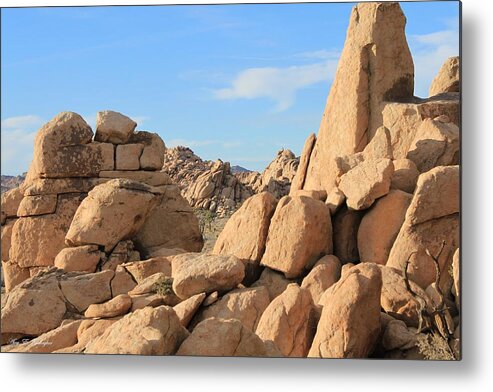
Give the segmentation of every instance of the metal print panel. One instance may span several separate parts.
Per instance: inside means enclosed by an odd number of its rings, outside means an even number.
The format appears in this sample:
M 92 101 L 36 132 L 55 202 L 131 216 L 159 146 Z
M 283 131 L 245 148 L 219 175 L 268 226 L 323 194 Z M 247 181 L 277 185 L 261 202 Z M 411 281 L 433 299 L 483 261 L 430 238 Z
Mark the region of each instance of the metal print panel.
M 1 235 L 2 254 L 1 353 L 42 353 L 216 356 L 461 360 L 460 216 L 460 3 L 455 1 L 292 4 L 15 8 L 2 8 L 2 118 L 1 136 L 2 158 Z

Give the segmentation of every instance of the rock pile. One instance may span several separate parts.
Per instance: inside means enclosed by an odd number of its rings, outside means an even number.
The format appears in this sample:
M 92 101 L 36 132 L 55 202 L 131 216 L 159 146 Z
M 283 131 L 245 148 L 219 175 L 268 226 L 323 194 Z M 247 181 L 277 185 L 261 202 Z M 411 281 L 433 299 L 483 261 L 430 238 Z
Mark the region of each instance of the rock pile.
M 180 186 L 182 194 L 192 207 L 208 210 L 216 213 L 220 216 L 233 212 L 249 197 L 260 192 L 267 190 L 279 198 L 289 193 L 290 186 L 296 172 L 299 161 L 291 151 L 286 149 L 280 150 L 275 158 L 262 173 L 246 171 L 233 173 L 229 162 L 217 161 L 204 161 L 190 149 L 181 145 L 167 150 L 165 154 L 163 171 L 169 174 L 173 181 Z
M 122 114 L 107 111 L 98 113 L 96 135 L 79 114 L 68 112 L 60 113 L 40 129 L 36 136 L 33 161 L 25 180 L 21 186 L 2 194 L 2 264 L 7 291 L 44 268 L 55 265 L 68 271 L 84 271 L 93 272 L 99 269 L 115 269 L 118 264 L 146 256 L 159 248 L 177 248 L 190 251 L 199 251 L 202 246 L 202 239 L 194 213 L 167 174 L 161 171 L 166 146 L 157 134 L 135 131 L 136 123 Z
M 182 251 L 200 245 L 200 239 L 193 240 L 179 224 L 188 221 L 161 217 L 161 211 L 178 213 L 178 201 L 165 198 L 169 184 L 152 184 L 121 177 L 92 186 L 87 195 L 76 192 L 29 194 L 37 179 L 19 195 L 11 192 L 6 199 L 6 227 L 14 221 L 10 259 L 12 269 L 9 292 L 2 304 L 2 351 L 118 353 L 156 355 L 259 356 L 274 357 L 460 359 L 459 155 L 458 110 L 457 96 L 446 91 L 447 99 L 419 101 L 412 97 L 413 67 L 404 33 L 405 17 L 397 3 L 363 3 L 354 7 L 344 49 L 319 134 L 308 137 L 290 194 L 279 198 L 267 191 L 250 196 L 228 221 L 211 254 Z M 88 140 L 89 149 L 77 147 L 77 156 L 88 157 L 102 171 L 107 163 L 103 155 L 108 141 L 131 140 L 111 126 L 93 143 L 81 122 L 71 127 L 73 140 Z M 52 222 L 43 222 L 38 230 L 28 219 L 50 217 L 67 223 L 53 226 L 64 234 L 58 250 L 41 235 Z M 212 188 L 199 176 L 189 181 L 194 189 Z M 22 238 L 32 256 L 24 257 L 14 244 Z M 38 173 L 57 173 L 47 164 L 37 166 Z M 25 201 L 26 197 L 57 194 L 55 206 L 52 197 Z M 74 172 L 92 174 L 84 164 L 74 166 Z M 174 236 L 167 236 L 168 227 L 157 226 L 171 220 Z M 44 211 L 42 216 L 23 216 L 23 211 Z M 34 189 L 60 189 L 49 183 Z M 66 166 L 55 166 L 66 176 Z M 11 208 L 14 203 L 25 203 L 24 207 Z M 90 181 L 102 181 L 100 173 Z M 126 129 L 118 120 L 118 130 Z M 72 149 L 74 143 L 61 143 Z M 73 160 L 54 156 L 69 163 Z M 55 263 L 56 267 L 38 268 Z

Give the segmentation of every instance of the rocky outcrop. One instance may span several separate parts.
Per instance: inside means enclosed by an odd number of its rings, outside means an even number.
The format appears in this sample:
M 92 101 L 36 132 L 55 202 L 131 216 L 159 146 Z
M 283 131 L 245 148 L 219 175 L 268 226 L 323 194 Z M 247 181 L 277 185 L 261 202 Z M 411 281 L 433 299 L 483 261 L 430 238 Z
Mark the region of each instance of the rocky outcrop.
M 460 92 L 460 61 L 459 57 L 451 57 L 446 60 L 433 80 L 430 87 L 429 91 L 429 95 L 432 96 L 443 93 L 454 92 Z

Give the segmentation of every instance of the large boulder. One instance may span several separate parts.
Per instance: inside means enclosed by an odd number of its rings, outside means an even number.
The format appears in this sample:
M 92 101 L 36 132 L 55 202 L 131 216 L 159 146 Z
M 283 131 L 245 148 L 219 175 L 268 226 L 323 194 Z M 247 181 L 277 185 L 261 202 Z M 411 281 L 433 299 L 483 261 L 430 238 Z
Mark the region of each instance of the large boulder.
M 95 187 L 82 202 L 77 211 L 66 235 L 66 242 L 72 246 L 96 244 L 104 247 L 106 251 L 110 251 L 120 241 L 135 236 L 144 223 L 150 211 L 159 201 L 159 196 L 150 186 L 128 180 L 116 179 Z
M 204 309 L 197 321 L 201 321 L 212 317 L 226 319 L 236 319 L 242 322 L 244 326 L 254 332 L 264 311 L 270 303 L 269 294 L 265 287 L 258 287 L 256 288 L 247 288 L 234 290 L 226 294 L 219 300 L 210 306 Z
M 189 298 L 181 302 L 173 307 L 173 309 L 178 317 L 183 327 L 187 328 L 192 319 L 202 304 L 206 296 L 206 293 L 200 293 Z
M 2 261 L 2 274 L 4 282 L 6 293 L 10 292 L 13 288 L 24 281 L 30 277 L 30 273 L 29 268 L 23 268 L 18 266 L 18 264 L 12 261 Z
M 180 298 L 185 299 L 202 292 L 209 293 L 216 291 L 228 291 L 236 287 L 244 279 L 244 265 L 241 260 L 234 256 L 215 255 L 186 253 L 174 257 L 172 263 L 173 290 Z
M 290 284 L 284 292 L 275 299 L 270 304 L 263 313 L 256 329 L 256 333 L 261 339 L 273 341 L 285 357 L 306 357 L 313 338 L 315 319 L 314 307 L 310 292 L 306 289 L 301 288 L 296 284 Z
M 325 291 L 335 283 L 338 281 L 341 275 L 341 264 L 338 258 L 333 255 L 326 255 L 320 259 L 306 277 L 302 280 L 301 288 L 309 291 L 315 304 L 317 304 L 320 298 Z
M 323 309 L 314 339 L 308 355 L 310 357 L 335 358 L 365 358 L 372 353 L 380 333 L 380 299 L 382 284 L 381 272 L 376 264 L 366 263 L 351 268 L 347 274 L 342 277 L 340 281 L 328 289 L 328 294 L 325 299 Z
M 139 158 L 140 164 L 140 168 L 143 170 L 161 170 L 164 163 L 164 155 L 166 151 L 166 147 L 163 141 L 158 134 L 145 131 L 141 131 L 131 134 L 130 139 L 129 138 L 130 143 L 137 143 L 145 145 Z
M 4 192 L 1 195 L 1 205 L 2 215 L 6 218 L 17 218 L 17 213 L 19 206 L 22 201 L 24 196 L 21 187 L 17 187 Z M 2 226 L 3 224 L 6 222 L 2 222 Z
M 398 159 L 393 161 L 394 167 L 394 172 L 392 176 L 391 183 L 391 189 L 395 189 L 404 191 L 404 192 L 412 194 L 416 186 L 417 181 L 420 174 L 414 162 L 408 159 L 404 158 L 402 159 Z
M 316 261 L 323 255 L 332 253 L 332 227 L 329 209 L 323 202 L 304 196 L 285 196 L 279 202 L 271 221 L 267 238 L 266 249 L 261 261 L 261 265 L 283 272 L 288 279 L 300 276 L 305 268 L 311 268 Z
M 77 209 L 85 195 L 78 193 L 59 194 L 58 198 L 57 209 L 54 214 L 49 214 L 40 216 L 26 217 L 17 219 L 12 230 L 12 236 L 10 254 L 10 260 L 17 262 L 19 266 L 24 267 L 47 266 L 53 265 L 56 257 L 62 249 L 66 247 L 65 238 Z
M 429 95 L 432 96 L 443 93 L 452 92 L 460 92 L 460 60 L 458 56 L 456 57 L 451 57 L 446 60 L 433 80 L 430 86 Z
M 249 198 L 231 217 L 227 222 L 223 230 L 217 239 L 213 251 L 214 254 L 229 254 L 234 255 L 245 262 L 247 271 L 251 269 L 247 266 L 257 267 L 264 253 L 267 236 L 271 219 L 276 207 L 277 201 L 273 195 L 268 192 L 263 192 Z
M 376 199 L 385 195 L 389 192 L 392 177 L 394 170 L 393 162 L 387 158 L 366 160 L 355 167 L 342 176 L 338 187 L 345 194 L 348 207 L 355 210 L 361 210 L 370 207 Z
M 115 144 L 124 144 L 128 142 L 136 127 L 137 123 L 121 113 L 112 111 L 101 111 L 97 113 L 96 120 L 96 131 L 95 140 L 101 142 L 107 142 Z
M 155 207 L 145 221 L 135 237 L 135 241 L 138 248 L 146 253 L 150 253 L 152 248 L 177 248 L 185 250 L 189 252 L 198 252 L 202 250 L 203 244 L 203 239 L 200 230 L 198 220 L 192 209 L 188 203 L 182 196 L 179 189 L 176 185 L 162 187 L 163 192 L 160 203 Z
M 126 294 L 121 294 L 117 296 L 106 302 L 98 304 L 91 304 L 86 310 L 84 314 L 85 318 L 110 318 L 119 316 L 125 314 L 131 308 L 132 304 L 132 300 L 130 296 Z
M 385 265 L 391 250 L 393 244 L 405 219 L 406 213 L 412 199 L 412 195 L 398 190 L 392 190 L 385 196 L 378 200 L 375 204 L 365 215 L 362 219 L 358 231 L 358 247 L 360 260 L 364 262 L 371 262 Z
M 9 333 L 13 333 L 31 336 L 38 336 L 59 326 L 63 319 L 67 309 L 64 296 L 59 286 L 56 271 L 50 270 L 49 272 L 43 273 L 29 279 L 17 286 L 8 294 L 5 306 L 2 307 L 1 320 L 1 328 L 2 334 Z
M 101 170 L 114 170 L 114 146 L 109 143 L 92 142 L 93 133 L 89 125 L 78 114 L 70 112 L 61 112 L 41 128 L 37 133 L 34 145 L 34 157 L 31 170 L 34 177 L 51 178 L 78 177 L 97 177 Z
M 156 308 L 147 307 L 136 311 L 127 315 L 110 326 L 97 338 L 89 343 L 85 349 L 85 353 L 90 354 L 123 354 L 146 355 L 169 355 L 174 354 L 188 333 L 181 325 L 179 320 L 172 308 L 165 306 L 161 306 Z
M 421 124 L 410 147 L 407 157 L 415 163 L 418 170 L 423 173 L 437 166 L 459 165 L 460 142 L 459 137 L 459 127 L 451 122 L 447 116 L 441 116 L 434 119 L 425 119 Z
M 290 195 L 293 195 L 297 191 L 303 189 L 311 154 L 316 141 L 316 135 L 313 133 L 311 133 L 306 140 L 303 148 L 300 160 L 296 174 L 292 182 L 290 190 Z
M 281 356 L 277 349 L 273 348 L 261 339 L 253 332 L 243 325 L 240 321 L 233 319 L 228 319 L 210 318 L 198 324 L 188 338 L 182 344 L 177 352 L 177 355 L 188 356 L 214 356 L 225 357 L 229 356 L 248 357 Z
M 362 151 L 382 123 L 381 103 L 385 101 L 402 100 L 413 98 L 414 80 L 414 67 L 412 57 L 406 41 L 405 32 L 406 19 L 398 3 L 369 3 L 357 4 L 353 9 L 344 47 L 326 105 L 316 143 L 311 154 L 305 182 L 304 189 L 325 189 L 328 193 L 335 184 L 337 173 L 335 157 Z
M 15 219 L 13 220 L 9 220 L 4 224 L 1 227 L 1 261 L 5 261 L 9 260 L 9 255 L 11 246 L 12 234 L 14 225 L 16 220 Z
M 453 255 L 459 244 L 460 220 L 459 222 L 460 190 L 459 183 L 460 175 L 458 166 L 445 166 L 435 168 L 423 174 L 419 177 L 417 186 L 411 203 L 407 211 L 405 220 L 393 245 L 386 265 L 402 271 L 406 266 L 407 261 L 409 261 L 408 271 L 410 279 L 425 288 L 435 281 L 435 265 L 427 250 L 435 257 L 443 245 L 443 249 L 438 260 L 441 273 L 441 286 L 450 283 L 452 278 L 449 273 Z
M 342 264 L 358 262 L 360 260 L 358 247 L 357 244 L 357 234 L 364 212 L 351 210 L 344 206 L 334 215 L 332 220 L 333 224 L 333 252 L 336 257 L 338 257 Z
M 22 200 L 17 211 L 17 215 L 20 217 L 32 216 L 48 214 L 54 213 L 56 211 L 57 203 L 57 195 L 36 195 L 32 196 L 25 196 Z
M 284 292 L 288 285 L 294 282 L 294 280 L 286 278 L 283 273 L 280 273 L 269 268 L 264 268 L 258 280 L 253 283 L 251 287 L 266 287 L 269 293 L 270 301 L 271 301 L 283 292 Z
M 98 245 L 85 245 L 83 246 L 65 248 L 60 251 L 54 260 L 54 264 L 57 268 L 62 269 L 68 272 L 78 271 L 83 272 L 95 272 L 100 261 L 104 256 L 104 252 L 99 251 Z

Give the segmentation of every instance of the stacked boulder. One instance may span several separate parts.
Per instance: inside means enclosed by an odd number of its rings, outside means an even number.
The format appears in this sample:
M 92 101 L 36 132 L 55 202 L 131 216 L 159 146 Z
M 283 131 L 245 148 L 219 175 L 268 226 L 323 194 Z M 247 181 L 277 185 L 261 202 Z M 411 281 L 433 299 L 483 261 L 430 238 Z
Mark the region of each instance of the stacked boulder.
M 299 160 L 290 150 L 284 149 L 280 150 L 275 158 L 262 173 L 249 171 L 233 173 L 229 162 L 217 161 L 204 161 L 190 149 L 186 147 L 179 146 L 166 151 L 163 169 L 180 187 L 183 195 L 192 207 L 208 210 L 216 213 L 220 216 L 231 214 L 247 199 L 253 195 L 267 190 L 279 198 L 289 193 L 291 183 L 295 175 Z
M 178 248 L 190 251 L 199 251 L 202 246 L 202 239 L 194 213 L 167 174 L 161 171 L 165 149 L 164 143 L 157 134 L 135 130 L 137 123 L 120 113 L 105 111 L 98 113 L 96 135 L 80 115 L 70 112 L 60 113 L 38 131 L 34 148 L 34 158 L 26 178 L 21 186 L 2 194 L 2 266 L 7 291 L 44 268 L 57 264 L 71 271 L 94 271 L 107 261 L 116 264 L 112 257 L 121 241 L 132 240 L 133 258 L 139 258 L 159 248 Z

